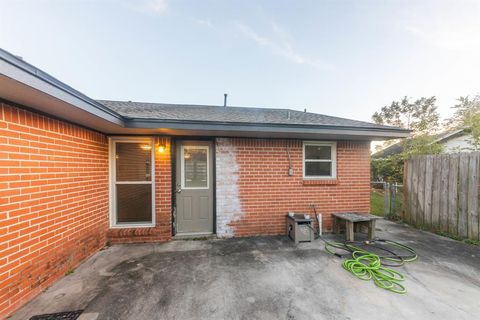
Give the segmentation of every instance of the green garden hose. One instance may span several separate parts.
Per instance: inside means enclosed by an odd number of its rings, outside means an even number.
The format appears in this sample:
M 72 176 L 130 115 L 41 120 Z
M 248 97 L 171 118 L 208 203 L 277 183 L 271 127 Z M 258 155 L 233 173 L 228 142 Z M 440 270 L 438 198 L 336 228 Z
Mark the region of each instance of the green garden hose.
M 390 255 L 379 255 L 365 249 L 359 247 L 347 242 L 344 243 L 327 241 L 321 237 L 325 244 L 325 250 L 329 253 L 341 257 L 343 256 L 337 252 L 340 250 L 350 253 L 352 258 L 345 260 L 342 264 L 343 268 L 351 273 L 358 278 L 364 280 L 373 280 L 376 286 L 392 292 L 402 294 L 406 293 L 406 289 L 401 283 L 405 278 L 402 274 L 390 268 L 385 267 L 385 265 L 392 266 L 400 266 L 407 262 L 415 261 L 418 257 L 415 251 L 411 248 L 407 246 L 391 240 L 379 239 L 375 241 L 391 244 L 409 253 L 401 255 L 388 249 L 377 246 L 369 243 L 368 246 L 388 252 Z M 382 263 L 382 260 L 388 261 L 388 263 Z M 392 262 L 396 264 L 387 264 Z
M 406 293 L 405 287 L 399 282 L 404 280 L 404 276 L 401 274 L 391 269 L 382 267 L 379 256 L 376 255 L 358 251 L 354 251 L 352 254 L 353 258 L 345 260 L 342 264 L 343 268 L 350 272 L 359 279 L 366 280 L 373 279 L 374 283 L 379 287 L 396 293 Z
M 401 283 L 405 278 L 402 274 L 387 267 L 398 267 L 404 265 L 405 262 L 411 262 L 416 260 L 418 256 L 414 249 L 410 247 L 392 240 L 382 239 L 375 239 L 374 241 L 360 242 L 335 242 L 326 240 L 310 225 L 308 225 L 313 231 L 325 244 L 325 250 L 329 253 L 340 257 L 344 256 L 337 251 L 343 251 L 351 256 L 351 258 L 343 261 L 342 265 L 344 269 L 348 271 L 358 278 L 364 280 L 373 280 L 376 286 L 395 293 L 403 294 L 407 292 L 405 287 Z M 374 244 L 375 242 L 384 243 L 406 252 L 406 254 L 400 254 L 391 250 Z M 388 253 L 380 255 L 354 245 L 355 244 L 365 244 L 369 247 Z M 313 203 L 311 206 L 318 220 L 318 217 L 315 205 Z
M 351 273 L 356 277 L 363 280 L 373 280 L 376 286 L 392 292 L 402 294 L 406 293 L 406 289 L 401 283 L 405 278 L 402 274 L 388 267 L 397 267 L 401 266 L 406 262 L 410 262 L 415 261 L 418 257 L 414 249 L 410 247 L 392 240 L 380 239 L 376 239 L 372 242 L 335 242 L 326 240 L 316 232 L 315 232 L 320 239 L 325 242 L 325 251 L 342 258 L 345 253 L 351 255 L 350 259 L 344 260 L 342 264 L 343 268 Z M 384 243 L 406 252 L 406 254 L 400 254 L 389 249 L 375 245 L 375 242 Z M 387 253 L 380 255 L 355 245 L 364 243 L 367 247 L 374 248 Z M 344 254 L 338 253 L 343 250 Z

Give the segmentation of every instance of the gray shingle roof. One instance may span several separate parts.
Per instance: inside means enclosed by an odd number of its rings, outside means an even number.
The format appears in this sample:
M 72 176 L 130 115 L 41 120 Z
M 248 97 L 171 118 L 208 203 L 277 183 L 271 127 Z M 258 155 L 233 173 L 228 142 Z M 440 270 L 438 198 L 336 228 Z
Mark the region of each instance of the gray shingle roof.
M 367 122 L 359 121 L 313 113 L 287 109 L 279 109 L 248 107 L 230 107 L 203 105 L 191 105 L 135 102 L 125 101 L 97 100 L 101 104 L 127 118 L 134 119 L 153 119 L 157 120 L 190 121 L 210 122 L 233 123 L 268 124 L 304 125 L 321 126 L 330 126 L 395 130 L 402 130 L 394 127 L 379 125 Z

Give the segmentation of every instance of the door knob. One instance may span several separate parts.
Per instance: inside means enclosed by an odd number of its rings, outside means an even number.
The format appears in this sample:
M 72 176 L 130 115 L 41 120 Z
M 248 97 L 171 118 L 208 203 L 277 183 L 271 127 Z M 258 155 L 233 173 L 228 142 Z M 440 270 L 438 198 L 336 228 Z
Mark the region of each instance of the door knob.
M 179 193 L 182 191 L 181 187 L 182 186 L 178 185 L 177 186 L 176 192 Z

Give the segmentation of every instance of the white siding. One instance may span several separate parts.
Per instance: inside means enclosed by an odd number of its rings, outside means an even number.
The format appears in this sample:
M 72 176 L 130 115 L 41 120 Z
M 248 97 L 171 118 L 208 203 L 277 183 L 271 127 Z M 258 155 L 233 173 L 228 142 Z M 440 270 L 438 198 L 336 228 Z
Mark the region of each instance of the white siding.
M 452 138 L 443 143 L 444 148 L 443 153 L 452 153 L 475 150 L 475 146 L 474 148 L 472 137 L 468 134 Z

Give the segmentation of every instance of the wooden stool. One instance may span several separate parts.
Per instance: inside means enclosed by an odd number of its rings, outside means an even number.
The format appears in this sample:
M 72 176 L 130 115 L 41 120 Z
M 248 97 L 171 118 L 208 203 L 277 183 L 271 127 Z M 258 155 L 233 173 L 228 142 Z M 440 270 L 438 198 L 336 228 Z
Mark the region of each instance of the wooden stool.
M 368 228 L 368 240 L 373 240 L 375 237 L 375 222 L 379 217 L 369 214 L 345 212 L 347 213 L 334 213 L 333 216 L 334 217 L 333 224 L 333 233 L 340 233 L 340 220 L 345 221 L 346 229 L 346 241 L 354 241 L 354 229 L 358 232 L 360 227 L 365 224 Z

